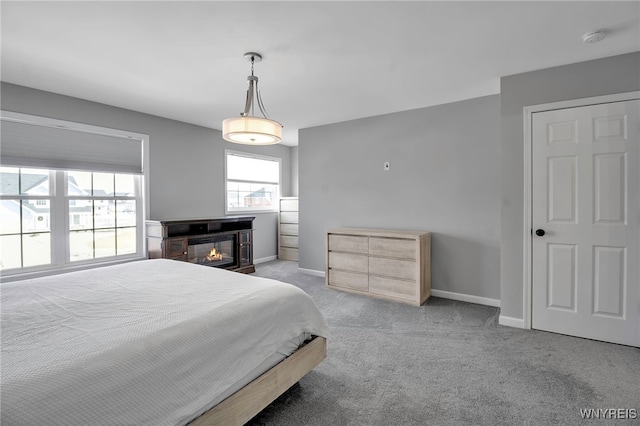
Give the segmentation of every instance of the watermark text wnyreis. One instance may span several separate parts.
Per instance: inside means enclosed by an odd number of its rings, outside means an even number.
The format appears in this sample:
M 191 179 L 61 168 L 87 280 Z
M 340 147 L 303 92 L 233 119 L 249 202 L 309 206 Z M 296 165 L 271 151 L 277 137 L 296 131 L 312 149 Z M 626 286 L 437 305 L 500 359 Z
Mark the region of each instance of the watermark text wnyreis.
M 612 408 L 598 409 L 591 408 L 587 409 L 580 409 L 580 414 L 582 419 L 638 419 L 638 414 L 637 409 L 633 408 L 632 409 L 624 408 Z

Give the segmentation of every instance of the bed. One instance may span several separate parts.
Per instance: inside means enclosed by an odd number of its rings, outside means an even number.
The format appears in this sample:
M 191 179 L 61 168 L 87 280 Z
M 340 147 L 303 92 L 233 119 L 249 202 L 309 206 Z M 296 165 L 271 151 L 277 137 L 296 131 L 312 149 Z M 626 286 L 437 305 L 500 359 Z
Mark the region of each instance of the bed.
M 155 259 L 3 284 L 0 288 L 2 303 L 1 413 L 0 422 L 4 425 L 70 425 L 129 424 L 133 425 L 244 424 L 325 358 L 328 327 L 313 300 L 297 287 L 281 282 L 178 261 Z

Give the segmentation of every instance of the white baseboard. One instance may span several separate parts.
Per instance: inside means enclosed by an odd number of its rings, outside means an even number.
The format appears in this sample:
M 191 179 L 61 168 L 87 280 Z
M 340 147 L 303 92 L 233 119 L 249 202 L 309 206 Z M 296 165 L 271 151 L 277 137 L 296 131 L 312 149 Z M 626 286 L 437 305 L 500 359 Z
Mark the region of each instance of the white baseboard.
M 524 319 L 518 318 L 509 317 L 501 315 L 499 317 L 499 323 L 500 325 L 512 327 L 524 329 L 525 328 Z
M 438 297 L 461 301 L 496 307 L 500 307 L 500 300 L 465 294 L 433 289 L 431 291 L 431 295 Z M 314 276 L 325 277 L 325 271 L 311 270 L 313 269 L 298 268 L 298 272 Z
M 310 269 L 298 268 L 298 272 L 303 273 L 309 275 L 321 277 L 325 277 L 325 272 L 323 271 L 314 270 Z
M 267 262 L 272 261 L 277 259 L 277 255 L 273 255 L 275 256 L 270 256 L 258 259 L 254 259 L 254 264 L 258 264 Z
M 496 307 L 500 307 L 500 300 L 471 295 L 464 294 L 446 291 L 434 289 L 431 289 L 431 295 L 437 297 L 461 301 L 478 304 Z

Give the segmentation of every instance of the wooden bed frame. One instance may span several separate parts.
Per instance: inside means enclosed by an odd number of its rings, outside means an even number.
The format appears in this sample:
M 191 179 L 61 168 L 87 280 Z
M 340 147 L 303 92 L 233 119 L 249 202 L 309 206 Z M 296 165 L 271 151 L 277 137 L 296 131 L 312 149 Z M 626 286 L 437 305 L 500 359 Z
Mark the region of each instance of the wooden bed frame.
M 234 425 L 243 425 L 251 419 L 318 365 L 326 356 L 326 338 L 317 336 L 299 348 L 294 353 L 230 396 L 191 422 L 189 426 Z

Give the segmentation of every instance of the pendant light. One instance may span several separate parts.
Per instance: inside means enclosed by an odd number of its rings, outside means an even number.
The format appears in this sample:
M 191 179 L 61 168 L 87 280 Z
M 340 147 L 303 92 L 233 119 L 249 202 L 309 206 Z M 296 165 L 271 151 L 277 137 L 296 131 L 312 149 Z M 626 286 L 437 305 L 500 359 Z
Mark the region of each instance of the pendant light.
M 247 77 L 249 88 L 248 86 L 244 112 L 240 113 L 241 116 L 225 119 L 222 124 L 222 128 L 223 138 L 228 141 L 241 144 L 256 145 L 267 145 L 279 143 L 281 140 L 282 128 L 281 124 L 269 118 L 265 110 L 258 87 L 258 77 L 254 75 L 254 63 L 262 61 L 262 56 L 254 52 L 247 52 L 243 56 L 251 62 L 251 75 Z M 263 117 L 254 116 L 254 107 L 256 103 Z

